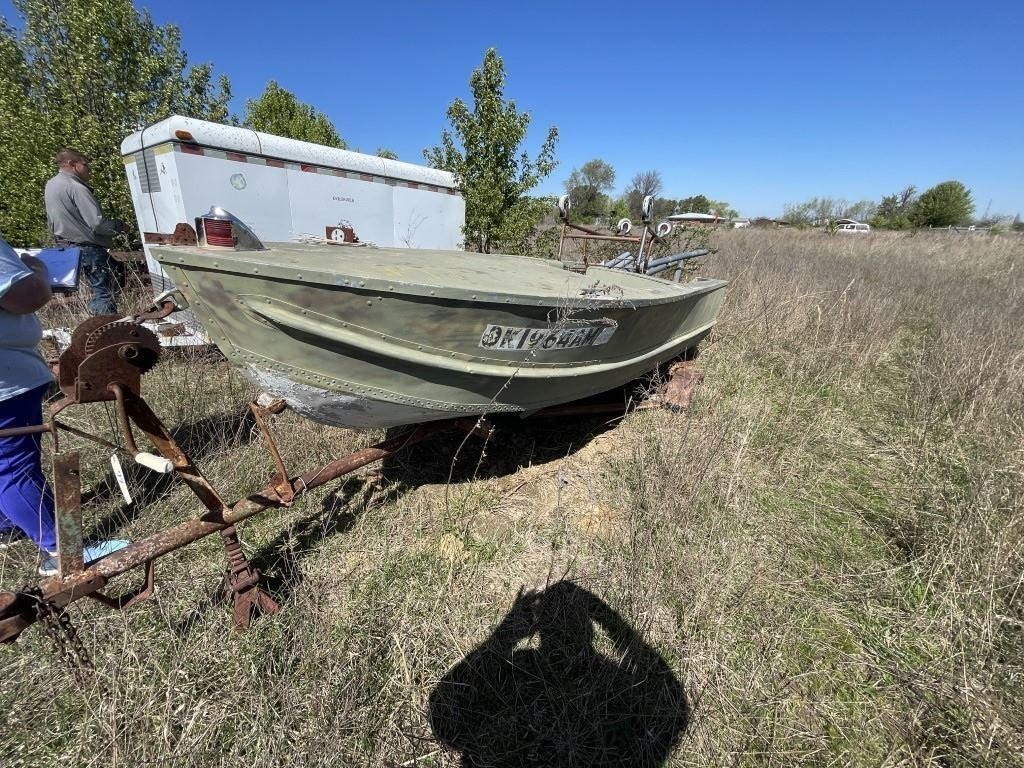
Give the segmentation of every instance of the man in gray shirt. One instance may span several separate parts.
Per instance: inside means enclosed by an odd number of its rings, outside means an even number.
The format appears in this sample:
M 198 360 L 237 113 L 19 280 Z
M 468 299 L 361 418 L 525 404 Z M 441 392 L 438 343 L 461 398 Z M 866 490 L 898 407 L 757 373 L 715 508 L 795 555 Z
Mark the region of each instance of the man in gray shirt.
M 124 276 L 123 265 L 112 258 L 108 251 L 116 234 L 129 231 L 124 223 L 104 218 L 100 206 L 87 183 L 91 174 L 90 163 L 86 156 L 74 149 L 64 149 L 56 156 L 59 172 L 46 183 L 44 196 L 49 229 L 58 245 L 73 245 L 81 248 L 81 261 L 83 273 L 92 291 L 89 311 L 94 315 L 117 314 L 115 295 Z

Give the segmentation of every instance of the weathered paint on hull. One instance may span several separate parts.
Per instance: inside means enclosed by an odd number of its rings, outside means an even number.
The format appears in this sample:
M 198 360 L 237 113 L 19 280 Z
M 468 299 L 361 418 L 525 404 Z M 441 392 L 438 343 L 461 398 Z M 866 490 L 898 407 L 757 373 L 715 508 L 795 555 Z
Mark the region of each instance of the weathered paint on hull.
M 648 277 L 597 268 L 581 276 L 536 259 L 439 251 L 403 251 L 395 249 L 336 249 L 329 246 L 275 245 L 263 252 L 213 252 L 195 248 L 153 249 L 224 354 L 263 389 L 284 397 L 295 410 L 318 421 L 360 428 L 388 426 L 493 412 L 525 413 L 603 392 L 628 382 L 697 344 L 713 327 L 726 283 L 703 279 L 683 286 Z
M 408 405 L 356 395 L 338 390 L 330 390 L 294 381 L 278 372 L 250 365 L 243 373 L 262 390 L 282 398 L 299 414 L 321 423 L 359 429 L 383 428 L 451 418 L 453 413 L 442 410 Z

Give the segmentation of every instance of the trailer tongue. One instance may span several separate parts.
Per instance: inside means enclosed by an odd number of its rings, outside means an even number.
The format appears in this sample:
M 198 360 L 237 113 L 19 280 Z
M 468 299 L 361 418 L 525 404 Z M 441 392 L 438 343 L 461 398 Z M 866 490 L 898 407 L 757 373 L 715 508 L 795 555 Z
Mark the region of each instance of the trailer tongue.
M 31 433 L 50 433 L 54 446 L 53 479 L 57 521 L 59 575 L 14 592 L 0 592 L 0 642 L 10 642 L 35 621 L 60 614 L 67 605 L 86 596 L 114 609 L 124 609 L 152 595 L 156 559 L 213 533 L 221 534 L 228 562 L 227 588 L 234 598 L 235 628 L 245 628 L 256 613 L 275 613 L 279 606 L 259 586 L 259 572 L 248 563 L 234 525 L 268 508 L 289 506 L 298 496 L 375 461 L 381 460 L 439 431 L 459 427 L 473 430 L 479 426 L 473 419 L 436 422 L 347 455 L 321 467 L 299 475 L 289 475 L 266 425 L 268 415 L 282 411 L 284 403 L 250 403 L 278 472 L 263 489 L 230 504 L 225 501 L 145 401 L 141 392 L 141 376 L 156 363 L 161 350 L 158 341 L 141 323 L 165 316 L 182 307 L 170 297 L 165 297 L 159 307 L 126 320 L 112 316 L 91 318 L 75 329 L 70 346 L 61 354 L 58 378 L 64 397 L 50 408 L 49 422 L 41 426 L 0 431 L 0 437 Z M 66 432 L 122 453 L 151 470 L 178 476 L 193 492 L 206 511 L 199 516 L 136 542 L 88 567 L 84 567 L 78 451 L 62 450 L 60 435 Z M 101 402 L 113 403 L 124 447 L 58 419 L 66 409 Z M 113 578 L 140 567 L 145 571 L 142 587 L 113 597 L 102 592 Z M 133 430 L 137 429 L 148 437 L 159 455 L 139 450 Z

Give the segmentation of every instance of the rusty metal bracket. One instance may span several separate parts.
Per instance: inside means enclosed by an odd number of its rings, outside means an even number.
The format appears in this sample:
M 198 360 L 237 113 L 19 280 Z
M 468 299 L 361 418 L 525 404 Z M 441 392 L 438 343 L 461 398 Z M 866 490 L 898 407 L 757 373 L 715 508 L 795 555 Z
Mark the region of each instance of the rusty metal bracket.
M 195 229 L 187 223 L 182 222 L 176 225 L 174 232 L 170 234 L 149 232 L 143 233 L 143 239 L 146 244 L 163 245 L 188 246 L 194 246 L 198 245 L 198 239 Z
M 276 466 L 276 473 L 272 478 L 271 483 L 278 495 L 283 505 L 288 506 L 293 502 L 295 495 L 294 489 L 289 479 L 289 473 L 278 448 L 264 420 L 264 415 L 268 415 L 273 412 L 254 400 L 249 406 L 256 423 L 260 430 Z M 277 411 L 283 410 L 283 400 L 282 408 Z
M 227 589 L 234 597 L 234 629 L 237 633 L 247 628 L 255 616 L 261 614 L 271 615 L 280 611 L 280 605 L 259 586 L 260 572 L 250 564 L 242 548 L 234 525 L 220 531 L 230 565 L 227 576 Z
M 62 579 L 81 573 L 84 569 L 81 500 L 80 457 L 77 451 L 57 453 L 53 456 L 54 504 L 56 521 L 58 554 L 57 558 L 59 573 Z
M 145 321 L 152 321 L 165 319 L 174 312 L 188 309 L 189 305 L 184 296 L 175 288 L 163 292 L 156 297 L 148 309 L 139 311 L 131 316 L 131 320 L 137 323 Z
M 145 570 L 144 584 L 135 590 L 113 597 L 104 594 L 98 591 L 89 593 L 88 597 L 113 610 L 124 610 L 151 597 L 155 590 L 155 566 L 154 561 L 147 561 L 144 566 Z
M 650 247 L 645 254 L 645 246 L 656 244 L 660 245 L 666 242 L 665 236 L 658 234 L 658 230 L 651 226 L 650 218 L 643 218 L 641 235 L 619 234 L 608 234 L 580 224 L 569 222 L 568 210 L 560 210 L 561 226 L 557 257 L 561 260 L 566 241 L 581 241 L 584 272 L 590 265 L 587 250 L 588 241 L 615 242 L 623 244 L 639 245 L 638 253 L 633 257 L 633 271 L 641 272 L 645 270 L 650 258 Z
M 156 305 L 151 310 L 139 313 L 132 316 L 132 320 L 136 322 L 160 320 L 165 318 L 180 308 L 175 301 L 168 299 Z
M 665 386 L 662 400 L 664 405 L 671 409 L 684 409 L 689 406 L 696 391 L 704 379 L 704 373 L 698 369 L 693 362 L 684 360 L 673 364 L 668 371 L 668 380 Z

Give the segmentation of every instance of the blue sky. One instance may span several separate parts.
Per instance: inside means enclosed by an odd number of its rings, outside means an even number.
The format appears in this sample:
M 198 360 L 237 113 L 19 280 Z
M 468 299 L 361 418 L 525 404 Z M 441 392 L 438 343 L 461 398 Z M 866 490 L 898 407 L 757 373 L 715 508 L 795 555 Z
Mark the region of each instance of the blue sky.
M 616 168 L 616 193 L 640 170 L 660 170 L 668 197 L 701 194 L 728 201 L 746 215 L 779 214 L 785 204 L 818 195 L 872 200 L 913 183 L 921 189 L 948 179 L 959 179 L 973 190 L 979 214 L 1024 212 L 1024 2 L 953 2 L 734 2 L 724 8 L 692 3 L 628 3 L 343 2 L 210 2 L 149 0 L 136 5 L 148 8 L 157 22 L 178 24 L 191 62 L 210 61 L 232 80 L 236 112 L 272 78 L 327 114 L 351 146 L 370 153 L 384 145 L 411 162 L 422 162 L 422 148 L 437 142 L 452 97 L 468 97 L 468 78 L 488 47 L 496 47 L 508 70 L 507 96 L 533 116 L 528 144 L 535 148 L 549 125 L 559 126 L 558 167 L 538 191 L 557 193 L 573 167 L 598 156 Z M 9 0 L 0 0 L 0 14 L 12 17 Z

